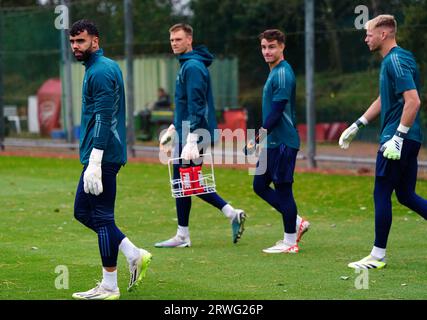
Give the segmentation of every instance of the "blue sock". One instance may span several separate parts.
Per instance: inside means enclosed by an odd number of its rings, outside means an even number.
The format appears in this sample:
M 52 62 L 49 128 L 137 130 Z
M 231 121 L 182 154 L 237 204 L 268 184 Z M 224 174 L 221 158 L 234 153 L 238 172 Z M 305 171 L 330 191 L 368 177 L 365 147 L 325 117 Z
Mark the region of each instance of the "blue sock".
M 188 227 L 189 223 L 189 218 L 191 207 L 191 197 L 184 197 L 182 198 L 176 198 L 176 207 L 177 211 L 178 225 L 184 227 Z
M 101 256 L 102 262 L 103 267 L 116 267 L 119 248 L 120 242 L 126 237 L 118 228 L 115 223 L 111 223 L 97 228 L 98 239 L 98 243 Z
M 184 197 L 182 198 L 177 198 L 176 201 L 177 215 L 178 221 L 178 225 L 185 227 L 189 226 L 189 219 L 191 207 L 191 197 Z M 219 197 L 217 193 L 212 193 L 208 194 L 205 194 L 197 196 L 202 199 L 208 203 L 214 206 L 220 210 L 227 204 L 221 197 Z
M 197 196 L 206 202 L 220 210 L 227 204 L 217 193 L 207 193 L 209 194 L 204 194 Z
M 385 177 L 381 177 L 377 176 L 375 179 L 374 197 L 375 207 L 375 246 L 379 248 L 386 248 L 388 237 L 392 223 L 392 210 L 391 195 L 393 191 L 393 186 Z
M 267 175 L 256 175 L 254 179 L 253 186 L 254 192 L 278 211 L 278 212 L 282 214 L 282 219 L 284 227 L 286 233 L 296 233 L 296 225 L 297 209 L 292 190 L 292 183 L 275 184 L 275 189 L 270 187 L 271 179 L 268 178 Z
M 418 167 L 416 157 L 415 159 L 411 159 L 406 167 L 405 173 L 400 180 L 395 186 L 395 191 L 398 201 L 403 205 L 414 211 L 422 217 L 427 220 L 427 200 L 417 195 L 415 191 L 416 187 L 417 173 Z
M 291 234 L 296 233 L 296 229 L 297 207 L 293 195 L 292 187 L 292 183 L 283 183 L 281 184 L 275 184 L 275 191 L 278 197 L 283 218 L 285 233 Z
M 422 217 L 427 220 L 427 200 L 417 195 L 414 191 L 410 190 L 398 191 L 400 190 L 396 189 L 396 195 L 398 199 L 399 202 L 413 211 L 417 213 Z

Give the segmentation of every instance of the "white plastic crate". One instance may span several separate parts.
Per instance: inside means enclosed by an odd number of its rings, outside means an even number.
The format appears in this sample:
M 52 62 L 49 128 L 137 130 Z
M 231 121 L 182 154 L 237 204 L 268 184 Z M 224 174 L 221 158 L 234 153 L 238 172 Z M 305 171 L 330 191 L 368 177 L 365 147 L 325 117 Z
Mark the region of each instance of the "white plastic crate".
M 181 177 L 177 179 L 173 179 L 173 164 L 177 161 L 182 160 L 182 158 L 173 158 L 168 160 L 168 168 L 170 180 L 171 190 L 172 197 L 177 198 L 187 197 L 190 196 L 194 196 L 216 192 L 216 188 L 212 156 L 211 154 L 202 154 L 203 160 L 204 165 L 201 167 L 210 173 L 203 172 L 201 177 L 198 179 L 191 179 L 188 181 L 182 181 Z M 193 185 L 200 185 L 197 187 L 193 187 Z

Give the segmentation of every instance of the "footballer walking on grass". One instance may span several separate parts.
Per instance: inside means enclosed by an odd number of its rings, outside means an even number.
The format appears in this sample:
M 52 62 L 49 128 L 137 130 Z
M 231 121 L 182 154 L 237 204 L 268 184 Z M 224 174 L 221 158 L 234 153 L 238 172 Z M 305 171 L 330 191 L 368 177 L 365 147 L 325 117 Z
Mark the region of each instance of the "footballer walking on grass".
M 115 224 L 114 211 L 116 192 L 116 178 L 121 167 L 126 163 L 127 157 L 125 114 L 125 97 L 123 80 L 121 70 L 116 62 L 105 57 L 102 50 L 99 46 L 99 33 L 95 24 L 87 20 L 80 20 L 75 22 L 70 30 L 70 42 L 74 57 L 85 65 L 85 75 L 83 80 L 80 145 L 80 161 L 84 166 L 76 193 L 74 208 L 75 218 L 84 225 L 97 233 L 99 249 L 103 268 L 103 276 L 102 281 L 89 291 L 74 293 L 72 298 L 84 300 L 114 300 L 119 299 L 120 293 L 117 283 L 117 259 L 119 249 L 123 252 L 129 264 L 130 276 L 128 291 L 133 290 L 142 281 L 151 260 L 151 255 L 148 251 L 136 247 L 119 229 Z
M 160 140 L 160 149 L 164 152 L 169 152 L 174 146 L 174 158 L 180 158 L 191 165 L 200 160 L 200 150 L 205 150 L 214 140 L 214 131 L 217 127 L 210 75 L 208 68 L 213 63 L 213 56 L 204 45 L 193 48 L 193 30 L 191 25 L 181 23 L 173 26 L 169 29 L 171 46 L 180 63 L 180 69 L 176 79 L 175 102 L 174 121 Z M 176 198 L 176 205 L 178 224 L 176 235 L 169 239 L 155 244 L 156 247 L 191 247 L 189 228 L 189 219 L 192 200 L 190 195 L 185 197 Z M 233 208 L 230 204 L 225 201 L 215 192 L 198 195 L 204 201 L 222 211 L 225 216 L 230 220 L 232 232 L 232 243 L 237 243 L 244 231 L 245 214 L 243 210 Z M 180 169 L 186 164 L 182 161 L 173 165 L 174 179 L 180 179 Z M 196 133 L 202 131 L 209 132 L 210 141 L 206 142 Z
M 298 244 L 302 235 L 309 229 L 309 223 L 298 215 L 292 189 L 296 158 L 300 145 L 299 135 L 296 129 L 295 106 L 295 91 L 296 85 L 295 76 L 292 68 L 284 58 L 285 36 L 279 29 L 265 30 L 259 37 L 263 57 L 270 68 L 270 73 L 263 89 L 262 108 L 263 125 L 259 130 L 254 141 L 250 141 L 245 148 L 245 153 L 252 153 L 265 136 L 267 140 L 266 148 L 262 148 L 260 159 L 257 164 L 257 170 L 254 177 L 253 186 L 254 192 L 279 212 L 282 216 L 284 231 L 283 240 L 279 240 L 274 246 L 264 249 L 264 253 L 298 253 L 299 249 Z M 265 165 L 260 165 L 260 161 L 266 161 Z M 269 186 L 274 183 L 274 189 Z
M 380 144 L 376 161 L 376 172 L 374 193 L 375 213 L 375 242 L 370 254 L 359 261 L 350 263 L 348 267 L 364 269 L 381 268 L 386 267 L 386 246 L 392 222 L 392 209 L 391 194 L 395 191 L 398 201 L 427 220 L 427 201 L 416 194 L 415 190 L 417 178 L 417 159 L 422 140 L 419 111 L 420 107 L 419 88 L 420 90 L 419 73 L 413 54 L 396 44 L 397 23 L 394 17 L 390 15 L 380 15 L 366 23 L 366 42 L 371 52 L 378 52 L 383 57 L 380 73 L 380 95 L 360 118 L 342 133 L 339 142 L 341 148 L 347 149 L 360 128 L 366 125 L 379 116 L 381 121 Z

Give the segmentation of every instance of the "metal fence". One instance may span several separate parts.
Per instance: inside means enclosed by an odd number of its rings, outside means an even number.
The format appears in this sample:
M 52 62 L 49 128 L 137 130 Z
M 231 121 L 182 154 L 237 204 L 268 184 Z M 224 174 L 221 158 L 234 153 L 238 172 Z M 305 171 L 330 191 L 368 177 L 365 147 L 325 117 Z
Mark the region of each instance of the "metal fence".
M 209 1 L 219 12 L 223 12 L 224 20 L 217 21 L 221 16 L 216 12 L 195 11 L 194 15 L 181 15 L 174 10 L 168 11 L 175 1 L 134 0 L 135 31 L 134 50 L 135 112 L 141 111 L 155 99 L 157 87 L 164 87 L 173 98 L 175 76 L 178 66 L 170 51 L 168 27 L 179 21 L 194 22 L 196 44 L 205 44 L 218 58 L 210 69 L 217 108 L 242 107 L 248 110 L 248 128 L 257 128 L 261 123 L 261 108 L 262 88 L 269 71 L 262 58 L 257 34 L 267 28 L 276 27 L 285 31 L 287 38 L 285 56 L 295 70 L 297 77 L 297 118 L 299 123 L 305 122 L 304 37 L 304 1 L 293 1 L 285 2 L 269 0 L 270 7 L 284 12 L 269 13 L 261 20 L 262 14 L 250 11 L 264 1 L 237 0 L 233 3 L 225 0 Z M 427 42 L 421 36 L 427 34 L 427 22 L 422 17 L 418 20 L 416 14 L 425 8 L 425 1 L 396 1 L 380 4 L 375 1 L 335 1 L 315 0 L 315 106 L 317 122 L 344 121 L 350 123 L 364 111 L 378 94 L 378 76 L 381 59 L 377 55 L 370 53 L 364 42 L 364 31 L 355 29 L 354 25 L 355 15 L 354 8 L 361 3 L 377 14 L 384 7 L 397 17 L 399 25 L 398 40 L 404 47 L 414 52 L 421 67 L 427 65 L 422 50 Z M 48 79 L 61 77 L 60 32 L 54 26 L 58 1 L 47 1 L 48 5 L 27 5 L 27 1 L 15 1 L 16 5 L 4 6 L 0 0 L 0 98 L 4 106 L 16 106 L 16 115 L 20 120 L 21 135 L 16 135 L 17 127 L 12 115 L 7 117 L 7 135 L 14 136 L 37 138 L 36 134 L 28 134 L 28 122 L 30 115 L 28 97 L 35 95 L 42 84 Z M 124 39 L 123 0 L 95 1 L 69 1 L 70 22 L 85 17 L 95 20 L 101 32 L 101 45 L 108 56 L 118 61 L 126 78 Z M 73 106 L 74 123 L 78 124 L 80 120 L 81 82 L 85 68 L 76 63 L 72 68 Z M 379 124 L 375 122 L 360 133 L 359 140 L 376 142 Z M 423 105 L 427 102 L 426 90 L 422 90 Z M 204 5 L 199 1 L 190 1 L 195 7 Z M 422 110 L 423 125 L 427 118 L 426 111 Z M 225 10 L 228 4 L 235 12 Z M 425 74 L 421 76 L 425 88 Z M 206 18 L 197 18 L 204 13 Z
M 157 98 L 157 91 L 159 87 L 163 88 L 169 93 L 172 98 L 172 105 L 175 92 L 175 81 L 179 66 L 177 59 L 169 55 L 163 55 L 161 56 L 149 56 L 135 57 L 134 64 L 134 109 L 136 113 L 146 109 L 151 109 L 151 105 Z M 213 92 L 215 99 L 215 106 L 217 109 L 234 108 L 238 108 L 238 62 L 237 58 L 223 58 L 215 61 L 209 69 L 210 70 Z M 84 67 L 79 63 L 73 63 L 72 70 L 73 106 L 74 124 L 78 125 L 80 123 L 81 103 L 81 91 L 84 72 Z M 122 71 L 124 79 L 126 79 L 127 73 L 125 61 L 119 58 L 117 61 Z

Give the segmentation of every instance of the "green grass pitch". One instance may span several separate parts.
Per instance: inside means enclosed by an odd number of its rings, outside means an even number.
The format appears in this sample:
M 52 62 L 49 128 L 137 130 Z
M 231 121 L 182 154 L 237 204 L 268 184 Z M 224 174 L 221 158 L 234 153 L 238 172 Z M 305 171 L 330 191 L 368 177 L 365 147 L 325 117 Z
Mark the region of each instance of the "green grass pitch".
M 119 283 L 122 299 L 171 300 L 201 299 L 205 300 L 228 299 L 427 299 L 427 263 L 426 221 L 393 200 L 394 214 L 389 244 L 387 269 L 368 272 L 368 289 L 357 289 L 354 282 L 359 275 L 347 267 L 347 263 L 361 258 L 369 253 L 372 245 L 374 221 L 372 192 L 373 177 L 323 175 L 310 173 L 295 175 L 294 193 L 300 214 L 311 222 L 311 230 L 304 236 L 300 246 L 300 253 L 295 255 L 268 255 L 261 252 L 264 248 L 272 245 L 283 236 L 281 217 L 253 193 L 251 176 L 244 170 L 216 169 L 217 191 L 235 207 L 244 209 L 249 216 L 244 235 L 237 245 L 232 244 L 230 224 L 219 211 L 198 199 L 194 199 L 190 221 L 191 248 L 169 249 L 154 248 L 154 243 L 172 236 L 177 228 L 174 201 L 170 195 L 167 166 L 131 162 L 119 172 L 116 206 L 116 223 L 135 244 L 152 251 L 153 259 L 142 286 L 134 293 L 127 293 L 128 272 L 124 255 L 119 254 Z M 81 169 L 77 160 L 44 159 L 17 157 L 0 157 L 0 299 L 70 299 L 73 292 L 90 289 L 102 276 L 96 236 L 73 218 L 74 195 Z M 62 265 L 68 268 L 68 289 L 57 289 L 54 284 L 63 273 L 55 273 L 55 268 Z M 419 181 L 416 189 L 420 195 L 427 196 L 427 182 Z

